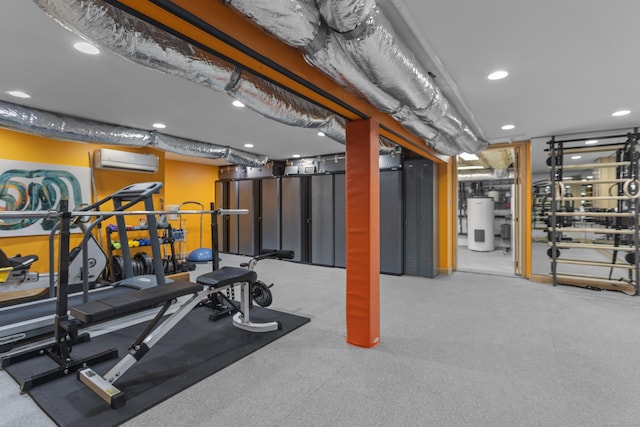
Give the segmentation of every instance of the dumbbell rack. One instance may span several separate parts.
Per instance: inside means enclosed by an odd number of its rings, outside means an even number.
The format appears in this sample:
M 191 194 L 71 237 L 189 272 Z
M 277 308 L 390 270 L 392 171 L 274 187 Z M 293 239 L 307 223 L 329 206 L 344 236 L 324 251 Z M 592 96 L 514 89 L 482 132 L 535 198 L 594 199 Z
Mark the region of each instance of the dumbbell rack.
M 114 246 L 112 238 L 113 233 L 120 237 L 118 227 L 110 225 L 106 229 L 106 235 L 108 244 L 109 274 L 110 281 L 117 281 L 124 278 L 125 266 L 125 259 L 121 256 L 113 253 L 122 248 Z M 158 226 L 157 229 L 165 231 L 163 236 L 155 236 L 149 235 L 149 239 L 127 239 L 126 243 L 130 249 L 139 247 L 143 248 L 151 246 L 151 239 L 158 239 L 160 245 L 169 245 L 171 254 L 171 258 L 175 263 L 174 241 L 171 224 L 166 226 Z M 135 254 L 130 261 L 132 270 L 134 276 L 146 275 L 155 273 L 155 266 L 152 258 L 146 252 L 142 251 Z M 134 226 L 125 228 L 125 233 L 135 232 L 138 233 L 148 231 L 148 229 L 143 227 Z M 129 244 L 130 241 L 134 241 L 143 242 L 138 246 Z M 121 245 L 124 242 L 115 242 Z
M 583 138 L 558 141 L 554 136 L 549 142 L 547 163 L 550 173 L 551 205 L 548 213 L 548 232 L 549 248 L 547 254 L 551 263 L 550 275 L 554 286 L 560 283 L 591 288 L 614 290 L 621 291 L 631 295 L 639 295 L 638 281 L 640 266 L 637 261 L 640 247 L 640 234 L 638 216 L 640 201 L 640 183 L 638 173 L 640 154 L 637 150 L 640 135 L 637 128 L 632 132 L 622 135 L 598 136 L 597 140 L 626 138 L 626 142 L 587 146 L 574 144 L 593 138 Z M 581 185 L 586 184 L 584 180 L 563 180 L 563 172 L 573 170 L 593 169 L 602 170 L 604 168 L 615 169 L 616 173 L 615 178 L 600 178 L 586 181 L 588 185 L 605 184 L 617 189 L 617 195 L 583 195 L 575 196 L 565 193 L 565 186 L 573 184 Z M 615 161 L 565 165 L 564 156 L 582 153 L 607 152 L 616 151 Z M 611 252 L 611 262 L 593 261 L 561 257 L 560 249 L 569 250 L 573 248 Z M 593 209 L 577 212 L 568 205 L 577 202 L 581 203 L 606 200 L 615 201 L 617 208 L 613 211 L 597 211 Z M 568 273 L 558 273 L 558 265 L 572 265 L 591 269 L 596 267 L 609 269 L 609 276 Z M 574 242 L 572 237 L 567 240 L 563 238 L 564 233 L 574 236 L 578 233 L 593 235 L 604 234 L 608 242 L 592 241 Z M 572 222 L 578 216 L 601 226 L 585 227 L 575 227 Z M 629 273 L 627 279 L 614 279 L 611 274 L 615 271 L 625 270 Z M 617 262 L 618 252 L 627 254 L 620 259 L 627 259 L 626 263 Z M 624 238 L 626 244 L 621 244 Z

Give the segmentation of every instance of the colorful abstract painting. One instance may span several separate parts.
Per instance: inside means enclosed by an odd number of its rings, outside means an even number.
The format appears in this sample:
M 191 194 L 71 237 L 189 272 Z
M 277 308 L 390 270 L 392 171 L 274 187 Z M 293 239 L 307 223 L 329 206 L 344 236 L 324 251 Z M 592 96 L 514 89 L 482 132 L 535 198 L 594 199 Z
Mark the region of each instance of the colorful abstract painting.
M 68 199 L 70 210 L 78 210 L 90 203 L 90 169 L 86 167 L 80 167 L 9 160 L 0 160 L 0 211 L 25 212 L 59 210 L 61 200 Z M 13 218 L 0 218 L 0 237 L 20 236 L 49 234 L 57 221 L 56 217 L 46 218 Z

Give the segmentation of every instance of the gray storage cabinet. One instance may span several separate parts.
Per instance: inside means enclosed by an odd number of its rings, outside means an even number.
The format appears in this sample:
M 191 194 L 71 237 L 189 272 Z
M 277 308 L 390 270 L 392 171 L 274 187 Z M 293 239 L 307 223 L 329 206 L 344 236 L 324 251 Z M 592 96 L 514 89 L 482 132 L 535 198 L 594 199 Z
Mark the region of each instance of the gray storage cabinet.
M 334 177 L 334 190 L 333 194 L 334 208 L 334 266 L 345 268 L 346 266 L 346 187 L 345 174 L 336 174 Z
M 428 277 L 432 278 L 437 276 L 436 242 L 437 238 L 434 209 L 436 197 L 436 188 L 435 169 L 432 161 L 424 159 L 404 161 L 404 211 L 405 221 L 404 244 L 405 250 L 404 273 L 410 275 Z
M 306 207 L 307 201 L 307 177 L 293 176 L 286 176 L 281 179 L 281 249 L 289 250 L 293 250 L 295 253 L 294 261 L 308 262 L 306 247 L 307 243 L 307 225 L 309 220 Z
M 310 261 L 314 264 L 328 266 L 334 266 L 334 197 L 333 193 L 334 189 L 334 179 L 333 175 L 314 175 L 310 177 Z
M 238 254 L 238 215 L 229 215 L 225 217 L 228 218 L 226 222 L 227 226 L 228 239 L 227 252 L 234 254 Z M 228 183 L 227 191 L 228 209 L 238 209 L 238 181 L 232 181 Z
M 266 250 L 279 250 L 281 246 L 280 236 L 281 230 L 280 214 L 281 216 L 281 194 L 280 196 L 281 180 L 278 178 L 264 179 L 261 182 L 260 205 L 260 216 L 259 220 L 260 228 L 260 247 L 261 251 Z
M 380 269 L 381 273 L 401 275 L 403 271 L 403 225 L 402 170 L 382 170 L 380 174 Z M 345 174 L 336 174 L 334 180 L 334 247 L 335 259 L 334 266 L 346 268 L 346 221 Z
M 259 207 L 259 180 L 242 180 L 237 182 L 238 200 L 238 209 L 248 209 L 248 214 L 237 215 L 237 220 L 238 228 L 237 232 L 238 240 L 238 246 L 237 253 L 242 255 L 253 256 L 258 255 L 258 244 L 259 234 L 258 229 Z
M 380 172 L 380 269 L 381 273 L 400 275 L 403 274 L 404 253 L 403 248 L 403 203 L 402 170 L 384 170 Z

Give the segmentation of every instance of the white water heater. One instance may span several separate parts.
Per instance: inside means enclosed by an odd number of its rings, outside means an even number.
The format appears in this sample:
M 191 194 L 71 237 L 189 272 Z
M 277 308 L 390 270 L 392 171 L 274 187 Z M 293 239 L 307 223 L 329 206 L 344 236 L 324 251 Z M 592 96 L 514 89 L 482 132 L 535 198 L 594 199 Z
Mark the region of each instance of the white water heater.
M 492 251 L 495 249 L 494 216 L 494 199 L 491 197 L 473 197 L 467 199 L 468 242 L 468 249 L 476 251 Z

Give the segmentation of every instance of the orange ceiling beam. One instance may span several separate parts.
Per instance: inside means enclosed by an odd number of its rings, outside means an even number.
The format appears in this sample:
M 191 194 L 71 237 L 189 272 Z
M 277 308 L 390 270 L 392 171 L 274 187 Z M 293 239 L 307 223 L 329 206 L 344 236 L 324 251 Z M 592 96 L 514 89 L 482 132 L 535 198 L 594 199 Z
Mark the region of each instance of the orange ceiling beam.
M 275 38 L 234 10 L 218 0 L 177 0 L 169 1 L 135 0 L 113 0 L 112 3 L 118 3 L 146 17 L 149 21 L 166 27 L 190 41 L 200 45 L 215 53 L 292 91 L 350 120 L 373 118 L 381 125 L 380 134 L 407 149 L 439 163 L 448 162 L 448 157 L 437 153 L 387 114 L 379 111 L 372 105 L 344 89 L 320 71 L 306 63 L 300 51 Z M 191 15 L 199 20 L 199 25 L 194 25 L 180 14 Z

